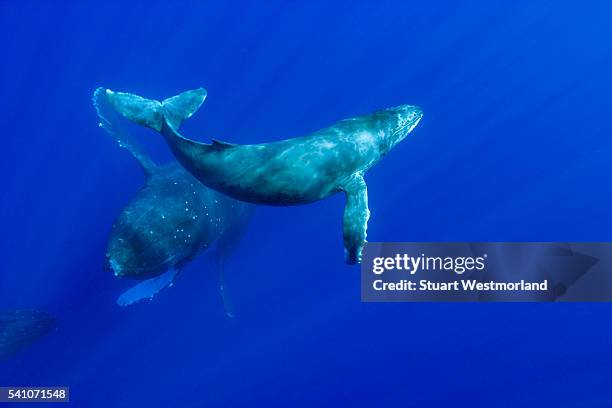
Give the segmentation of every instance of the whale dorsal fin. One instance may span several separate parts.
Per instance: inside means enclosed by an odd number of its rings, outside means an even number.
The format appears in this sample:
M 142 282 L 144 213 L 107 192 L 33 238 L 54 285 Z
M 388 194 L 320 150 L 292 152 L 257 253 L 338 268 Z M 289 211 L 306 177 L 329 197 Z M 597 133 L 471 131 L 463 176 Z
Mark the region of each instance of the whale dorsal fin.
M 226 142 L 218 140 L 219 139 L 212 139 L 212 147 L 216 148 L 217 149 L 224 149 L 237 146 L 236 144 Z

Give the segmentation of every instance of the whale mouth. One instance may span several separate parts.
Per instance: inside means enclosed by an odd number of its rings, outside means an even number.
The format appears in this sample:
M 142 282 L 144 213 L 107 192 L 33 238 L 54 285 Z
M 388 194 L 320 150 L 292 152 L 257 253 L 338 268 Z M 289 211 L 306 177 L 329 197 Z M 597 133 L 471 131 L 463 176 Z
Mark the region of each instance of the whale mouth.
M 109 270 L 112 271 L 115 276 L 121 276 L 122 274 L 122 268 L 121 264 L 114 259 L 112 258 L 108 258 L 108 260 L 107 265 Z
M 418 125 L 421 120 L 423 116 L 422 110 L 420 113 L 419 111 L 418 117 L 409 125 L 408 129 L 408 133 L 409 133 Z
M 158 276 L 179 263 L 180 258 L 176 256 L 170 256 L 151 264 L 138 263 L 138 259 L 131 259 L 120 256 L 123 254 L 107 254 L 105 262 L 105 270 L 110 271 L 115 277 L 124 278 L 136 279 L 140 280 L 152 278 Z
M 403 112 L 399 113 L 399 122 L 394 133 L 397 135 L 402 135 L 404 136 L 410 133 L 419 123 L 423 116 L 423 112 L 420 108 L 415 106 L 406 105 L 402 106 Z

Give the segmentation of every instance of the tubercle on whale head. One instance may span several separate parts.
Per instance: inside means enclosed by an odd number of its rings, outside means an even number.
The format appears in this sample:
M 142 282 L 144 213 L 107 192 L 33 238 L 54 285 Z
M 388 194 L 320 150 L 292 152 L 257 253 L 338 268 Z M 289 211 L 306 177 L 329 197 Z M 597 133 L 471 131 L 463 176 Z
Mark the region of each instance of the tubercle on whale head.
M 418 124 L 423 116 L 423 112 L 421 108 L 415 105 L 401 105 L 399 106 L 390 108 L 379 111 L 375 114 L 380 122 L 381 128 L 379 133 L 383 139 L 382 142 L 383 149 L 385 153 L 392 149 L 396 145 L 404 139 Z

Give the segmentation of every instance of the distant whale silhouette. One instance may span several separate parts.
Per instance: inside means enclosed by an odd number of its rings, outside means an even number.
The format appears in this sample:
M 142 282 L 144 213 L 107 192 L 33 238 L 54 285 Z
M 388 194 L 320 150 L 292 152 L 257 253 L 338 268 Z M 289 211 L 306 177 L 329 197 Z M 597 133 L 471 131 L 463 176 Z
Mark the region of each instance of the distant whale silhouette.
M 381 110 L 371 114 L 343 120 L 329 127 L 302 137 L 262 144 L 238 145 L 213 140 L 211 145 L 187 139 L 178 133 L 178 127 L 183 120 L 191 116 L 202 104 L 207 92 L 201 88 L 186 92 L 161 102 L 126 93 L 105 91 L 110 103 L 120 114 L 137 123 L 156 130 L 163 135 L 177 158 L 186 169 L 205 185 L 237 199 L 254 203 L 272 205 L 290 205 L 305 204 L 320 200 L 340 191 L 345 192 L 347 200 L 344 213 L 343 228 L 346 259 L 349 264 L 361 262 L 369 214 L 367 192 L 364 173 L 413 130 L 422 118 L 422 111 L 418 106 L 407 105 Z
M 52 316 L 42 311 L 24 310 L 16 310 L 10 311 L 0 312 L 0 360 L 6 359 L 24 349 L 56 327 L 56 321 Z
M 230 252 L 247 222 L 251 206 L 226 196 L 204 186 L 176 162 L 159 167 L 137 146 L 120 126 L 113 110 L 108 106 L 104 92 L 99 89 L 94 93 L 93 101 L 100 120 L 100 126 L 119 142 L 120 146 L 128 150 L 140 164 L 146 176 L 146 183 L 121 212 L 114 224 L 109 238 L 106 256 L 107 266 L 117 276 L 146 280 L 123 294 L 118 300 L 119 305 L 127 305 L 152 296 L 164 287 L 171 285 L 179 269 L 202 251 L 214 245 L 214 257 L 222 274 L 222 261 Z

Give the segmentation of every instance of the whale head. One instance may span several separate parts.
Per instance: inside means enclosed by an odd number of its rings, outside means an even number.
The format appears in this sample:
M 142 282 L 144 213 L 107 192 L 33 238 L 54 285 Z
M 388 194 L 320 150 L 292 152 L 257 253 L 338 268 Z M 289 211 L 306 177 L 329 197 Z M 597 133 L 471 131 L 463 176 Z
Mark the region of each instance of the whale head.
M 108 248 L 106 253 L 105 262 L 105 269 L 111 271 L 114 275 L 119 277 L 137 275 L 134 271 L 138 270 L 140 266 L 138 259 L 137 253 L 127 239 L 121 236 L 123 234 L 115 234 L 114 232 L 109 240 Z
M 397 144 L 403 140 L 417 125 L 423 116 L 423 112 L 420 107 L 413 105 L 402 105 L 378 111 L 374 114 L 377 124 L 379 137 L 382 137 L 381 144 L 385 153 L 393 148 Z
M 117 276 L 138 279 L 146 279 L 155 277 L 191 257 L 200 250 L 200 244 L 212 228 L 204 228 L 205 201 L 200 188 L 195 183 L 194 179 L 177 165 L 170 165 L 160 169 L 148 179 L 146 184 L 121 212 L 114 223 L 109 236 L 106 254 L 106 268 Z
M 135 278 L 141 279 L 153 277 L 164 271 L 168 266 L 164 260 L 163 252 L 158 247 L 159 240 L 153 240 L 147 236 L 144 230 L 140 228 L 133 228 L 129 225 L 121 224 L 116 223 L 113 227 L 113 231 L 110 235 L 106 255 L 106 269 L 112 271 L 115 276 Z

